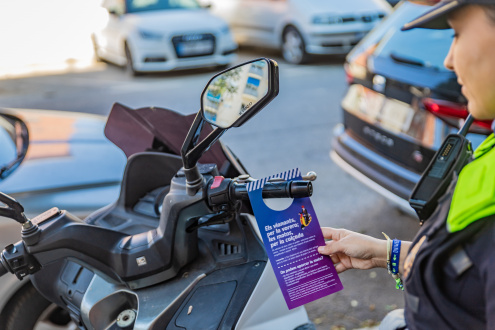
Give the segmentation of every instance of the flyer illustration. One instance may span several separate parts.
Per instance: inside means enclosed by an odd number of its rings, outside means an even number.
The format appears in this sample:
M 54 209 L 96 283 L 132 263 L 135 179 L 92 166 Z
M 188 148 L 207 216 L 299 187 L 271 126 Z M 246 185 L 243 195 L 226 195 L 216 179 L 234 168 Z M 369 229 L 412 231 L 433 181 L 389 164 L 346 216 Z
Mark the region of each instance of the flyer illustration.
M 293 199 L 292 204 L 285 210 L 279 211 L 269 208 L 262 199 L 262 187 L 270 180 L 276 179 L 293 180 L 302 180 L 299 169 L 293 170 L 277 174 L 266 178 L 251 182 L 247 186 L 249 197 L 268 256 L 289 309 L 295 308 L 343 289 L 342 285 L 330 257 L 319 254 L 317 248 L 325 244 L 318 220 L 309 197 Z

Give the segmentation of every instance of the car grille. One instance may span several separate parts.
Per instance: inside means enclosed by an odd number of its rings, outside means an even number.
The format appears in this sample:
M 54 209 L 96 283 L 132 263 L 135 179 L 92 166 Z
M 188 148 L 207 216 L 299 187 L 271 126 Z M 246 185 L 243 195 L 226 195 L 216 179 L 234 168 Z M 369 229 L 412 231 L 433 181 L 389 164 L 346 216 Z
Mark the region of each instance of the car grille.
M 359 40 L 354 40 L 356 41 L 346 42 L 342 41 L 338 42 L 325 42 L 321 43 L 321 46 L 324 47 L 333 48 L 337 48 L 341 47 L 342 48 L 347 47 L 351 47 L 357 45 L 359 42 Z
M 172 43 L 174 47 L 176 54 L 178 58 L 187 58 L 203 56 L 208 56 L 214 54 L 216 41 L 214 34 L 189 34 L 185 35 L 174 36 L 172 39 Z
M 370 23 L 381 19 L 385 17 L 385 14 L 371 14 L 360 16 L 345 16 L 340 18 L 340 21 L 343 23 L 362 22 L 366 23 Z

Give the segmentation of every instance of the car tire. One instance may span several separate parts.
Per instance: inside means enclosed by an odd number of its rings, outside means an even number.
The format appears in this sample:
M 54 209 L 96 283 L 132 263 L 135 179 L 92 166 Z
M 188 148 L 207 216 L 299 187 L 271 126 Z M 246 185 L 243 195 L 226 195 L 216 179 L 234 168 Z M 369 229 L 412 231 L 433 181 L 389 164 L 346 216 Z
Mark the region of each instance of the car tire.
M 47 300 L 35 289 L 33 285 L 29 282 L 20 289 L 9 301 L 0 315 L 0 329 L 5 330 L 16 330 L 23 329 L 44 330 L 48 329 L 57 330 L 68 330 L 77 329 L 77 327 L 70 318 L 69 314 L 64 310 Z
M 142 75 L 142 73 L 136 70 L 134 66 L 133 60 L 133 56 L 131 51 L 127 43 L 125 43 L 124 49 L 125 47 L 126 65 L 126 70 L 130 72 L 133 76 L 137 76 Z
M 301 34 L 295 27 L 289 26 L 284 31 L 282 39 L 282 54 L 285 61 L 292 64 L 303 64 L 309 60 L 309 55 L 306 53 L 304 40 Z

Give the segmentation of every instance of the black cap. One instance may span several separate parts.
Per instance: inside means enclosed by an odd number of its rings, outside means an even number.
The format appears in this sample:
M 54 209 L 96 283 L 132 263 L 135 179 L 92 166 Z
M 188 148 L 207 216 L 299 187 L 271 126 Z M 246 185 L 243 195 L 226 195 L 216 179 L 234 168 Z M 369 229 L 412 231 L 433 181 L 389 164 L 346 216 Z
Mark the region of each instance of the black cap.
M 442 0 L 430 10 L 425 13 L 421 16 L 410 22 L 404 25 L 401 30 L 403 31 L 408 30 L 415 28 L 442 29 L 446 29 L 450 28 L 447 22 L 447 15 L 451 12 L 465 5 L 473 4 L 490 5 L 495 5 L 495 0 Z

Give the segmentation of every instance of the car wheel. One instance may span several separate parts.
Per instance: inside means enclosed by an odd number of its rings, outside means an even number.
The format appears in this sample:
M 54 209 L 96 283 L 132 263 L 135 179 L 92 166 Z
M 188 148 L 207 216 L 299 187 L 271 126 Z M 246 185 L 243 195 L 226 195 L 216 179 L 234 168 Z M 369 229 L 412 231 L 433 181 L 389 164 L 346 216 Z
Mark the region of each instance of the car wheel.
M 308 55 L 305 50 L 305 45 L 304 40 L 300 33 L 296 28 L 292 27 L 288 27 L 284 32 L 283 36 L 282 53 L 284 59 L 288 62 L 292 64 L 301 64 L 305 63 L 308 59 Z
M 45 299 L 34 287 L 30 282 L 20 289 L 9 301 L 0 315 L 0 329 L 7 330 L 32 329 L 35 330 L 70 330 L 77 329 L 76 324 L 71 319 L 68 312 Z
M 134 68 L 133 58 L 132 53 L 129 47 L 126 42 L 125 46 L 126 64 L 126 69 L 134 76 L 138 76 L 142 74 Z

